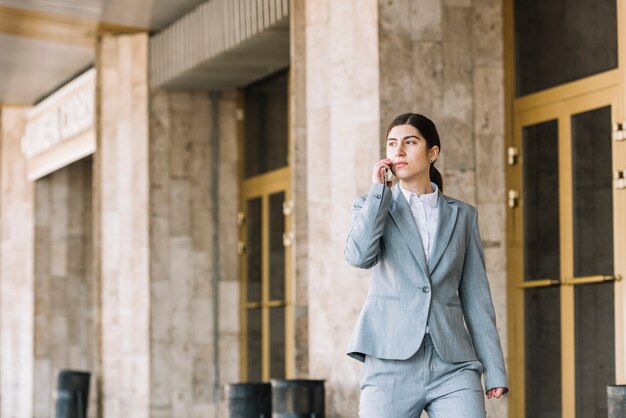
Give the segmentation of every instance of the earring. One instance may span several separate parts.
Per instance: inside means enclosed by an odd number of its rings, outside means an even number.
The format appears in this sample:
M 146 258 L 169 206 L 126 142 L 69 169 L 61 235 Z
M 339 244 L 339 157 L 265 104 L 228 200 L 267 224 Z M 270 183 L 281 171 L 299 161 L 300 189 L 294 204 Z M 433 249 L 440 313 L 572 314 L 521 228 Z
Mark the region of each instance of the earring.
M 430 161 L 431 165 L 434 161 L 432 158 Z

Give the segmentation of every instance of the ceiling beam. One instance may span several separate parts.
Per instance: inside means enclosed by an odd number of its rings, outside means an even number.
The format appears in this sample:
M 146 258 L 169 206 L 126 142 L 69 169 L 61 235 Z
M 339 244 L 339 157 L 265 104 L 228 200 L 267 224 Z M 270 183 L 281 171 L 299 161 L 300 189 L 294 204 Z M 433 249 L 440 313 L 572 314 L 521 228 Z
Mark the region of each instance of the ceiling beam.
M 98 35 L 104 33 L 133 33 L 147 31 L 147 28 L 139 28 L 72 16 L 36 11 L 28 9 L 23 9 L 0 6 L 0 33 L 21 37 L 50 41 L 90 48 L 94 47 Z

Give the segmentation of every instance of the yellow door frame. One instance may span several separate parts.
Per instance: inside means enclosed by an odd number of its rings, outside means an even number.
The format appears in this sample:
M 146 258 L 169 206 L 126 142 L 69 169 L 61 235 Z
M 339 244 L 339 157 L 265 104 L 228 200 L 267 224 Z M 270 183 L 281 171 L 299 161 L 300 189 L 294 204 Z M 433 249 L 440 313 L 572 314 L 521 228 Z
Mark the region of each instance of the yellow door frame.
M 285 378 L 292 378 L 294 374 L 294 334 L 293 279 L 293 195 L 291 166 L 287 166 L 248 178 L 244 174 L 244 104 L 244 91 L 238 91 L 237 131 L 240 190 L 238 219 L 239 229 L 238 251 L 239 255 L 240 309 L 240 381 L 248 382 L 247 335 L 247 310 L 258 308 L 262 309 L 262 339 L 261 343 L 262 357 L 262 380 L 266 381 L 270 379 L 270 326 L 269 308 L 285 307 Z M 281 192 L 286 193 L 283 207 L 284 223 L 284 232 L 283 236 L 285 292 L 284 300 L 270 300 L 269 230 L 269 196 Z M 261 277 L 261 303 L 247 302 L 247 283 L 248 273 L 246 253 L 247 241 L 246 204 L 248 200 L 261 197 L 261 232 L 262 236 L 261 251 L 262 266 Z M 288 132 L 288 161 L 291 161 L 291 128 Z M 291 100 L 290 93 L 287 101 Z M 289 114 L 284 116 L 291 118 Z
M 508 153 L 509 149 L 521 148 L 521 126 L 559 118 L 559 147 L 565 146 L 567 155 L 559 156 L 559 177 L 570 182 L 564 187 L 560 184 L 559 196 L 560 204 L 567 212 L 561 212 L 561 243 L 567 245 L 566 252 L 572 254 L 573 237 L 570 232 L 563 233 L 563 227 L 567 224 L 566 232 L 571 229 L 572 214 L 571 195 L 571 167 L 570 120 L 565 121 L 562 116 L 595 108 L 586 101 L 587 93 L 598 92 L 593 99 L 611 105 L 613 121 L 626 126 L 626 109 L 624 105 L 624 91 L 626 83 L 626 7 L 622 1 L 617 1 L 618 57 L 618 69 L 552 88 L 538 93 L 516 98 L 515 76 L 514 0 L 503 0 L 503 26 L 505 82 L 505 141 L 507 152 L 503 157 L 508 161 L 516 160 L 516 156 Z M 518 207 L 507 211 L 507 328 L 509 339 L 508 360 L 512 390 L 509 406 L 509 418 L 525 418 L 524 344 L 523 273 L 523 200 Z M 615 281 L 615 371 L 617 384 L 626 384 L 626 284 L 626 280 Z M 614 256 L 615 275 L 623 277 L 626 269 L 626 191 L 613 188 Z M 575 417 L 575 403 L 570 401 L 570 397 L 575 400 L 574 352 L 572 348 L 564 352 L 562 358 L 563 382 L 568 383 L 563 388 L 562 404 L 564 417 Z M 521 170 L 523 156 L 517 159 L 517 165 L 507 165 L 506 182 L 510 197 L 516 197 L 514 191 L 523 191 Z M 612 143 L 613 172 L 615 177 L 626 170 L 626 139 Z M 571 329 L 573 321 L 573 305 L 567 301 L 573 300 L 573 285 L 562 292 L 561 316 L 570 322 L 561 325 Z M 561 277 L 571 277 L 572 261 L 561 258 Z M 534 281 L 539 285 L 553 285 L 548 278 L 544 281 Z M 602 98 L 603 94 L 613 95 L 612 99 Z M 576 96 L 585 96 L 575 101 Z M 566 125 L 567 132 L 562 131 Z
M 621 119 L 622 111 L 618 70 L 614 70 L 521 98 L 516 100 L 512 147 L 519 151 L 517 164 L 507 166 L 507 185 L 509 190 L 518 192 L 520 198 L 518 206 L 509 209 L 507 220 L 509 308 L 509 352 L 512 392 L 510 410 L 510 417 L 525 417 L 524 340 L 524 289 L 560 285 L 561 347 L 562 417 L 575 417 L 576 409 L 574 294 L 574 286 L 608 279 L 601 276 L 574 278 L 572 162 L 571 139 L 571 115 L 611 105 L 612 123 Z M 522 132 L 524 127 L 542 123 L 550 120 L 558 120 L 558 150 L 546 150 L 546 152 L 558 152 L 559 181 L 560 247 L 560 265 L 561 277 L 547 278 L 542 280 L 524 281 L 523 260 L 523 177 Z M 624 277 L 624 237 L 626 232 L 621 214 L 626 213 L 623 199 L 614 201 L 614 243 L 615 277 Z M 615 285 L 616 315 L 616 367 L 623 358 L 620 354 L 624 345 L 622 329 L 623 323 L 620 319 L 618 304 L 623 301 L 622 282 L 617 281 Z M 613 165 L 618 168 L 621 152 L 617 143 L 613 142 Z M 614 197 L 620 195 L 619 191 L 614 191 Z

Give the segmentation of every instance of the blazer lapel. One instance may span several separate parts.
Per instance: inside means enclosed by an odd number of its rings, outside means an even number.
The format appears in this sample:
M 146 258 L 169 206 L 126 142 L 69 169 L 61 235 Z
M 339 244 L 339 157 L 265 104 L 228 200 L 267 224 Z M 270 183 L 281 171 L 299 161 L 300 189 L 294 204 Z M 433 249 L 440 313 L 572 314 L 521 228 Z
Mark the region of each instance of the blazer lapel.
M 457 205 L 453 201 L 449 201 L 446 196 L 441 193 L 439 194 L 438 205 L 439 213 L 436 236 L 435 237 L 434 247 L 428 263 L 430 273 L 434 270 L 441 258 L 452 236 L 457 217 L 458 209 Z
M 423 248 L 421 238 L 414 220 L 408 203 L 404 197 L 398 185 L 396 185 L 392 190 L 393 201 L 389 211 L 392 217 L 398 226 L 410 249 L 417 261 L 424 274 L 429 278 L 429 271 L 424 249 Z

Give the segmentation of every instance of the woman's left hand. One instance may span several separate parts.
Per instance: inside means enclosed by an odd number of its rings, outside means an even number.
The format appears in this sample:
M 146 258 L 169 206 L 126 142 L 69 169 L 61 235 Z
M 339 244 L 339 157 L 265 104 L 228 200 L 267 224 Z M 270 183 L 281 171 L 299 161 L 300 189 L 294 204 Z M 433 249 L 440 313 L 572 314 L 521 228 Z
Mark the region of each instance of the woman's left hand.
M 487 398 L 490 399 L 493 397 L 495 397 L 498 399 L 502 396 L 505 391 L 505 388 L 501 387 L 496 387 L 498 388 L 493 388 L 487 391 Z

